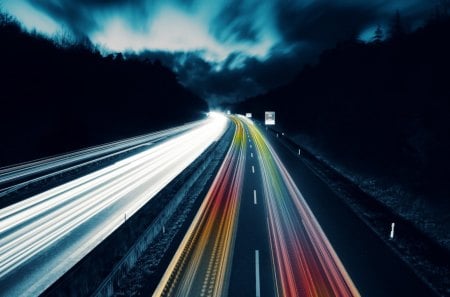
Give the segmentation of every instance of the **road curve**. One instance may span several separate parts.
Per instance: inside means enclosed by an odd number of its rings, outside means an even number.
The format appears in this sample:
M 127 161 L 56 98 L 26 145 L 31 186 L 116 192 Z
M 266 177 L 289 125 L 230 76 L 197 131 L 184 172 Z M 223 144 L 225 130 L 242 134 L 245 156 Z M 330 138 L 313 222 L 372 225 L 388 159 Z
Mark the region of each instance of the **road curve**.
M 244 169 L 246 145 L 246 140 L 242 123 L 234 119 L 236 130 L 231 146 L 217 175 L 193 221 L 154 293 L 153 296 L 227 296 L 228 281 L 234 245 L 234 240 L 237 224 Z
M 216 115 L 211 117 L 202 124 L 180 134 L 142 152 L 97 171 L 9 206 L 0 210 L 0 296 L 35 296 L 40 294 L 131 216 L 199 156 L 208 146 L 222 136 L 227 124 L 227 118 Z
M 273 149 L 259 130 L 249 119 L 239 116 L 233 118 L 237 128 L 235 137 L 226 158 L 200 208 L 153 295 L 154 296 L 227 296 L 229 291 L 233 291 L 236 296 L 292 296 L 319 297 L 336 296 L 351 297 L 360 295 L 337 255 L 286 169 Z M 241 197 L 244 181 L 253 183 L 256 189 L 258 184 L 254 176 L 261 175 L 261 198 L 257 198 L 257 190 L 253 191 L 252 197 Z M 231 276 L 234 264 L 241 259 L 232 259 L 236 247 L 246 263 L 245 270 Z M 254 166 L 252 162 L 246 162 L 247 150 L 246 129 L 249 136 L 250 160 L 257 159 L 259 166 Z M 250 237 L 236 240 L 237 228 L 244 228 Z M 243 216 L 252 218 L 240 226 L 237 219 Z M 269 285 L 260 283 L 263 276 L 265 281 L 274 283 Z M 248 198 L 252 200 L 253 208 L 249 207 Z M 238 284 L 230 283 L 230 279 L 237 280 Z M 240 205 L 245 202 L 246 207 L 241 209 Z M 260 232 L 262 228 L 267 228 L 267 232 Z M 266 269 L 261 271 L 261 262 Z M 245 163 L 250 167 L 245 171 Z M 252 151 L 254 143 L 255 157 Z M 263 292 L 261 288 L 270 288 Z M 247 242 L 253 238 L 255 242 Z
M 73 170 L 102 160 L 123 153 L 142 147 L 145 147 L 169 137 L 172 137 L 176 135 L 202 125 L 205 120 L 201 120 L 176 127 L 152 133 L 121 140 L 68 153 L 41 159 L 6 167 L 0 168 L 0 197 L 35 182 Z
M 267 223 L 269 230 L 270 243 L 275 274 L 274 279 L 278 296 L 361 296 L 356 288 L 300 192 L 274 150 L 257 127 L 250 120 L 246 120 L 248 124 L 249 130 L 257 149 L 264 190 L 264 196 L 267 212 Z

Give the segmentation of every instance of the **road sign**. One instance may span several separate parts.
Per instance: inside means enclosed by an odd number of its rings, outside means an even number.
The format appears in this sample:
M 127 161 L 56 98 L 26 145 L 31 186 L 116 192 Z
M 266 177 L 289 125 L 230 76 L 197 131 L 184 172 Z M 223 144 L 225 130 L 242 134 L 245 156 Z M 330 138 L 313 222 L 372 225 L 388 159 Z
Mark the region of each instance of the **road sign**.
M 252 118 L 252 113 L 246 113 L 246 117 L 248 118 Z
M 271 111 L 266 111 L 265 114 L 265 125 L 275 125 L 275 112 Z

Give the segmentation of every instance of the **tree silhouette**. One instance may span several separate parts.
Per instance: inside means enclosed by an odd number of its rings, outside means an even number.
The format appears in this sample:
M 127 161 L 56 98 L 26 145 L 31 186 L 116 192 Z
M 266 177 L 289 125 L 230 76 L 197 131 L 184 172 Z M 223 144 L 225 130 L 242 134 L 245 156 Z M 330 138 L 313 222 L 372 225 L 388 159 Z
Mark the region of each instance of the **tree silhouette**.
M 13 17 L 0 13 L 0 87 L 0 137 L 0 166 L 24 161 L 141 134 L 175 125 L 196 119 L 207 109 L 206 103 L 179 84 L 174 73 L 159 63 L 148 62 L 117 53 L 105 58 L 95 49 L 87 38 L 74 39 L 63 30 L 54 41 L 35 34 L 26 34 Z
M 384 33 L 382 28 L 381 25 L 378 24 L 376 29 L 374 33 L 374 36 L 372 37 L 372 41 L 378 43 L 382 41 L 384 37 Z
M 440 22 L 445 20 L 449 18 L 450 14 L 450 0 L 436 0 L 436 2 L 433 13 L 430 20 L 432 22 Z
M 400 10 L 397 10 L 393 19 L 391 23 L 389 32 L 391 40 L 398 40 L 403 38 L 405 33 L 405 30 L 401 15 L 399 11 Z
M 14 26 L 14 27 L 18 28 L 19 26 L 16 19 L 11 15 L 4 12 L 0 2 L 0 27 L 2 27 L 2 28 Z
M 373 39 L 374 43 L 346 43 L 342 43 L 322 54 L 317 64 L 304 69 L 291 83 L 254 98 L 249 99 L 241 104 L 237 112 L 252 111 L 256 116 L 264 114 L 264 110 L 275 109 L 280 116 L 280 127 L 293 135 L 302 135 L 315 148 L 333 156 L 336 160 L 357 168 L 368 174 L 378 172 L 382 175 L 398 179 L 424 191 L 450 191 L 443 186 L 447 183 L 442 177 L 450 176 L 450 120 L 448 116 L 450 109 L 450 95 L 448 70 L 450 66 L 450 43 L 442 37 L 450 35 L 450 19 L 441 19 L 441 22 L 433 22 L 413 32 L 406 32 L 404 38 L 395 42 L 385 42 L 382 27 L 378 26 Z
M 440 0 L 439 3 L 440 8 L 441 12 L 444 17 L 448 17 L 449 16 L 450 8 L 450 0 Z

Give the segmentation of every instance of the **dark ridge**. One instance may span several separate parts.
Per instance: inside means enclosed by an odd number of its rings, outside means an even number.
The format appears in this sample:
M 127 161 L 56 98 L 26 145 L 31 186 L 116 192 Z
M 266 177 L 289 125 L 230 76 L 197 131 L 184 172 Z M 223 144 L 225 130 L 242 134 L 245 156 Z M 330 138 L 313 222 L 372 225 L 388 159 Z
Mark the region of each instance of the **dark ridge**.
M 207 108 L 205 102 L 179 84 L 175 74 L 158 62 L 133 59 L 124 59 L 121 53 L 104 57 L 86 41 L 71 44 L 61 39 L 57 43 L 36 34 L 24 33 L 14 19 L 3 13 L 0 17 L 0 67 L 1 71 L 0 82 L 0 167 L 6 165 L 47 156 L 153 131 L 187 122 L 202 117 Z
M 317 65 L 305 67 L 292 82 L 262 95 L 247 100 L 234 106 L 232 110 L 240 113 L 253 112 L 256 117 L 261 119 L 267 110 L 276 110 L 277 126 L 292 136 L 299 136 L 336 163 L 342 165 L 366 176 L 377 175 L 406 185 L 415 193 L 426 196 L 432 203 L 448 207 L 448 177 L 450 173 L 450 78 L 449 72 L 450 66 L 450 20 L 446 18 L 435 18 L 413 33 L 394 34 L 387 41 L 376 40 L 368 44 L 353 40 L 340 43 L 335 48 L 323 52 Z

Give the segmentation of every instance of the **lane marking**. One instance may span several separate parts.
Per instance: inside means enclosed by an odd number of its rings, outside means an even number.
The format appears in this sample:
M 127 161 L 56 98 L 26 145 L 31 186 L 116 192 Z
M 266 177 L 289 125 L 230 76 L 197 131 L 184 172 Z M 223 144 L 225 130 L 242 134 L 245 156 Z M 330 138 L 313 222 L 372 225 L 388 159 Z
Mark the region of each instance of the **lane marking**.
M 253 153 L 251 153 L 251 157 L 253 158 Z
M 250 145 L 250 148 L 252 148 L 252 145 Z
M 256 287 L 256 297 L 260 297 L 260 280 L 259 263 L 259 250 L 255 250 L 255 267 Z
M 255 206 L 257 203 L 256 190 L 253 190 L 254 202 Z
M 255 170 L 253 164 L 252 167 L 252 173 L 255 173 Z

